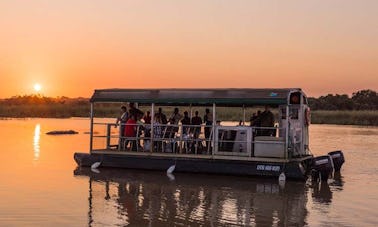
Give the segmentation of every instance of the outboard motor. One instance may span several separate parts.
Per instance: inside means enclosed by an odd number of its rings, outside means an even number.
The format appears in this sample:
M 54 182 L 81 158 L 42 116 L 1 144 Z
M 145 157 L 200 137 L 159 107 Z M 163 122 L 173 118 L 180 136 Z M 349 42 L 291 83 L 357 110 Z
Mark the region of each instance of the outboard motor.
M 334 165 L 335 172 L 339 172 L 342 166 L 345 161 L 345 159 L 342 151 L 333 151 L 328 153 L 332 158 Z
M 327 181 L 331 173 L 333 173 L 334 167 L 333 161 L 331 156 L 329 155 L 325 155 L 323 156 L 315 157 L 313 160 L 313 164 L 311 173 L 313 182 L 314 181 L 317 181 L 319 176 L 319 174 L 322 181 Z

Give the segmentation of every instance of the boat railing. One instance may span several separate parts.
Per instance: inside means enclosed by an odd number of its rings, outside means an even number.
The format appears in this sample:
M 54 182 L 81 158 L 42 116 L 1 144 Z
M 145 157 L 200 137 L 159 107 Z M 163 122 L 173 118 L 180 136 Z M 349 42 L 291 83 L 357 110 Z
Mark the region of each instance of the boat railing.
M 118 125 L 111 123 L 93 123 L 93 138 L 92 151 L 115 151 L 124 152 L 128 151 L 166 153 L 178 154 L 212 155 L 241 156 L 245 157 L 264 156 L 265 150 L 272 149 L 284 149 L 285 145 L 285 129 L 277 127 L 263 127 L 208 125 L 158 124 L 153 124 L 153 131 L 150 124 L 139 123 L 135 124 L 122 124 Z M 126 127 L 134 127 L 135 134 L 126 136 L 124 133 Z

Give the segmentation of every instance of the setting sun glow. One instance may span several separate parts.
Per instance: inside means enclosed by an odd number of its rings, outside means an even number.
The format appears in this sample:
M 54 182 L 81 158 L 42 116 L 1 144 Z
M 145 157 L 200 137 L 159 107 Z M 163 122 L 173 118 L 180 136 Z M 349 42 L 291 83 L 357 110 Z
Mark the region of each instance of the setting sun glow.
M 349 94 L 364 89 L 378 90 L 378 47 L 376 43 L 378 35 L 378 0 L 357 1 L 349 0 L 317 1 L 268 1 L 252 0 L 218 1 L 214 0 L 192 1 L 115 1 L 82 1 L 44 1 L 0 0 L 0 24 L 2 31 L 0 38 L 0 99 L 28 93 L 42 93 L 47 96 L 90 97 L 95 89 L 117 88 L 302 88 L 310 97 L 331 94 Z
M 42 88 L 40 84 L 36 83 L 34 86 L 34 90 L 37 92 L 41 91 Z

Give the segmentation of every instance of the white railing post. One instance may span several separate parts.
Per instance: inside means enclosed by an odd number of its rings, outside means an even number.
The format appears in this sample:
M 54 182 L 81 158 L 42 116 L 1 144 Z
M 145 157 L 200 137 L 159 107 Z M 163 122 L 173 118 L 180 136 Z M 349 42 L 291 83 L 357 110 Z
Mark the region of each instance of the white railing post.
M 93 125 L 94 109 L 94 104 L 95 103 L 91 102 L 90 109 L 90 153 L 92 153 L 93 147 Z
M 246 116 L 246 109 L 244 103 L 243 106 L 243 124 L 241 125 L 245 126 Z
M 289 103 L 286 107 L 286 124 L 285 141 L 285 157 L 287 160 L 288 156 L 289 140 L 289 133 L 290 127 L 289 122 L 290 124 L 289 120 L 290 116 L 289 115 Z
M 153 152 L 154 146 L 154 140 L 153 142 L 154 136 L 154 127 L 153 129 L 155 112 L 155 105 L 153 102 L 151 105 L 151 131 L 150 135 L 151 139 L 150 140 L 150 152 Z
M 214 155 L 215 151 L 216 153 L 215 148 L 215 144 L 216 140 L 215 142 L 216 137 L 215 133 L 216 121 L 216 105 L 217 104 L 213 103 L 213 114 L 212 112 L 213 116 L 212 129 L 212 135 L 213 133 L 212 138 L 213 136 L 212 141 L 212 155 Z
M 110 139 L 111 133 L 111 128 L 112 124 L 108 123 L 107 125 L 106 134 L 106 149 L 110 149 L 110 141 L 111 137 Z

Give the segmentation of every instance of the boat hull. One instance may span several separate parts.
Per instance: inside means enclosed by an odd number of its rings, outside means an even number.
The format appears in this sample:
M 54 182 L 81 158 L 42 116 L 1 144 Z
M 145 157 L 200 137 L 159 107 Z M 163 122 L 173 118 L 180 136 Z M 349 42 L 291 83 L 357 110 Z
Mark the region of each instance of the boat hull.
M 170 166 L 175 165 L 175 172 L 205 173 L 212 174 L 240 175 L 251 176 L 278 177 L 283 171 L 287 178 L 301 180 L 307 179 L 308 172 L 312 157 L 285 162 L 240 160 L 218 159 L 188 158 L 190 157 L 176 157 L 143 156 L 139 155 L 139 156 L 124 154 L 99 154 L 75 153 L 74 158 L 78 165 L 81 166 L 89 167 L 96 162 L 101 162 L 100 168 L 105 167 L 120 168 L 139 169 L 163 171 L 166 171 Z

